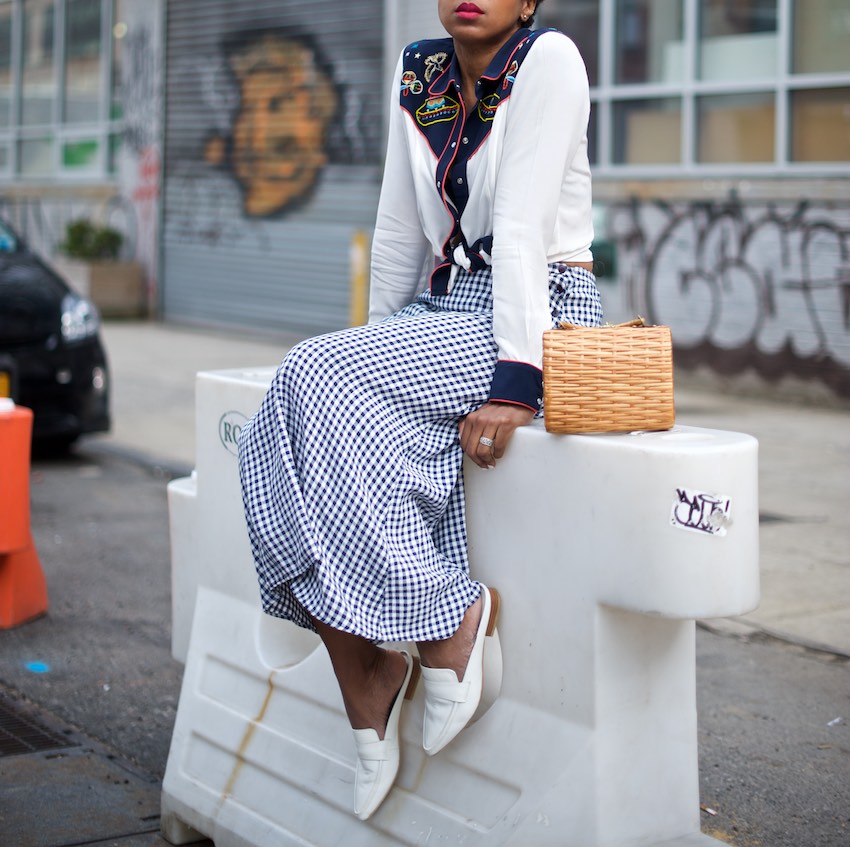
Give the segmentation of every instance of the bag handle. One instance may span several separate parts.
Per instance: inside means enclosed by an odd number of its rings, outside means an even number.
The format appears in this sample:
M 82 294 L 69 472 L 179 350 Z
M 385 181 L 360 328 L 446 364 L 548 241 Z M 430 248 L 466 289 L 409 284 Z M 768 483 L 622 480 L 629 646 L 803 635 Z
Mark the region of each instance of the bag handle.
M 602 328 L 614 329 L 638 327 L 646 327 L 647 325 L 645 321 L 642 317 L 639 316 L 629 321 L 617 324 L 615 325 L 607 324 Z M 592 327 L 577 325 L 566 322 L 562 322 L 559 327 L 561 329 L 587 329 Z

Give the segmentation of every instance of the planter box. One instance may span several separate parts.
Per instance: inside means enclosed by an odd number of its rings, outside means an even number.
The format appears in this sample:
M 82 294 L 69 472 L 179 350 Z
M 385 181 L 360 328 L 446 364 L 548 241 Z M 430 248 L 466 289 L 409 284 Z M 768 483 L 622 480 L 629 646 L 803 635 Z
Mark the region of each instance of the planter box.
M 93 301 L 104 318 L 132 318 L 145 317 L 147 313 L 147 299 L 142 265 L 137 262 L 113 261 L 98 261 L 90 262 L 58 257 L 53 262 L 53 267 L 69 284 L 77 292 Z

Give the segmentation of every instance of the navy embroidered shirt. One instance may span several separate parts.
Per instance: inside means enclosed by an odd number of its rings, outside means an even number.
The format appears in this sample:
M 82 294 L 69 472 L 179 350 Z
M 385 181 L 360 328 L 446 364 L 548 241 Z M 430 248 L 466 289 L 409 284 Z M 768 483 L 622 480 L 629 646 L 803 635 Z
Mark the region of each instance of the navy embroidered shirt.
M 458 268 L 475 269 L 492 266 L 494 306 L 494 334 L 499 356 L 489 398 L 538 408 L 542 382 L 542 333 L 550 327 L 548 263 L 592 260 L 591 184 L 586 134 L 590 105 L 585 66 L 573 42 L 560 32 L 520 30 L 505 44 L 476 85 L 477 105 L 467 110 L 460 93 L 461 79 L 451 38 L 422 41 L 405 47 L 397 66 L 386 163 L 372 250 L 370 321 L 378 321 L 412 301 L 426 282 L 437 296 L 450 290 Z

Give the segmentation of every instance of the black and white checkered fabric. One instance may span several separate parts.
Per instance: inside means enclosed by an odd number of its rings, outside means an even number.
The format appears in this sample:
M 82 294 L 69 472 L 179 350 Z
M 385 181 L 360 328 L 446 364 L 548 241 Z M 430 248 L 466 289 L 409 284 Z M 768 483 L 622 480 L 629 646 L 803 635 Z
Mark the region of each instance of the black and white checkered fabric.
M 459 273 L 451 294 L 433 298 L 428 292 L 385 321 L 312 338 L 297 345 L 285 357 L 259 410 L 243 429 L 240 444 L 240 466 L 247 523 L 265 611 L 312 629 L 311 616 L 333 627 L 379 642 L 446 639 L 456 631 L 466 608 L 477 598 L 481 587 L 469 577 L 458 420 L 486 402 L 497 357 L 492 331 L 491 274 L 488 270 Z M 592 325 L 602 322 L 599 294 L 591 273 L 564 265 L 551 265 L 549 279 L 553 320 Z

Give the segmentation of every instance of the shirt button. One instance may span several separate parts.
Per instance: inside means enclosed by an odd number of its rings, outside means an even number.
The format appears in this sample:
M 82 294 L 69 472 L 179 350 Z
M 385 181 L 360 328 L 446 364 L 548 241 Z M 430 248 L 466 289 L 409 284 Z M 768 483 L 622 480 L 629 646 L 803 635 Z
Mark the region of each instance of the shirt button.
M 463 180 L 462 178 L 458 178 L 457 181 L 458 184 L 461 185 L 463 184 Z
M 468 137 L 465 137 L 462 139 L 462 143 L 465 144 L 465 145 L 469 143 L 469 141 Z
M 452 142 L 451 147 L 454 148 L 456 147 L 456 142 Z

